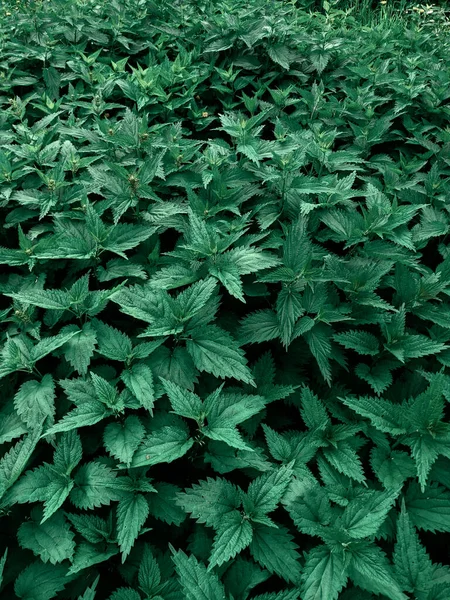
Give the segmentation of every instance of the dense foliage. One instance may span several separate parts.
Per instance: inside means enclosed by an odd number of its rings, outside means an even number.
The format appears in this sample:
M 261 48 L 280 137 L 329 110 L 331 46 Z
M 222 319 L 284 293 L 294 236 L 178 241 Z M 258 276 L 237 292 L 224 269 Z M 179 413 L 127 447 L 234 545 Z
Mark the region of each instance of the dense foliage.
M 449 43 L 431 28 L 385 23 L 368 29 L 327 4 L 324 13 L 312 15 L 282 1 L 178 2 L 119 0 L 91 3 L 72 1 L 5 6 L 0 20 L 0 217 L 3 230 L 1 247 L 0 580 L 2 598 L 105 600 L 337 600 L 369 600 L 377 595 L 390 600 L 448 600 L 450 586 L 449 549 L 444 537 L 450 530 L 450 304 L 450 214 L 450 74 Z

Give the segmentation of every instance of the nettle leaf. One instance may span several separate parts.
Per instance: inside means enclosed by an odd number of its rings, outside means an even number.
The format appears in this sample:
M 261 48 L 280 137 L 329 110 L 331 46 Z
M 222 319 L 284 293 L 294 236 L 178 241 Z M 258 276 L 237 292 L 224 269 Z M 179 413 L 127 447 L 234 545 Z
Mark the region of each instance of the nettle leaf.
M 76 551 L 70 568 L 68 571 L 68 575 L 73 575 L 92 566 L 106 561 L 118 554 L 119 548 L 114 544 L 103 545 L 103 548 L 96 545 L 94 545 L 84 542 L 77 545 Z
M 214 375 L 220 378 L 225 378 L 230 377 L 246 383 L 254 383 L 251 372 L 247 365 L 244 353 L 239 347 L 236 341 L 225 331 L 214 325 L 210 325 L 205 327 L 200 328 L 192 333 L 192 339 L 187 341 L 187 349 L 193 360 L 196 367 L 199 371 L 205 371 Z
M 398 517 L 397 524 L 397 541 L 395 546 L 394 561 L 396 575 L 404 590 L 418 594 L 425 592 L 429 588 L 433 575 L 433 566 L 431 560 L 421 542 L 403 503 L 402 510 Z
M 369 537 L 377 533 L 378 530 L 386 518 L 396 499 L 398 492 L 384 492 L 370 491 L 360 498 L 356 498 L 349 502 L 340 520 L 339 526 L 343 528 L 348 535 L 355 539 Z
M 92 325 L 97 335 L 98 347 L 97 352 L 109 359 L 125 362 L 131 354 L 132 350 L 132 346 L 130 338 L 125 334 L 113 327 L 94 318 Z
M 135 363 L 130 369 L 122 372 L 121 377 L 122 380 L 141 405 L 152 413 L 155 397 L 152 369 L 143 363 Z
M 185 455 L 189 449 L 193 446 L 195 440 L 189 439 L 187 428 L 169 425 L 164 426 L 147 436 L 136 450 L 131 463 L 131 467 L 137 467 L 162 463 L 169 463 Z
M 89 322 L 83 325 L 80 333 L 72 338 L 66 343 L 64 353 L 66 359 L 70 364 L 80 375 L 84 375 L 87 373 L 90 362 L 94 354 L 94 351 L 97 344 L 97 335 Z
M 106 450 L 113 456 L 128 466 L 130 466 L 135 452 L 145 436 L 145 429 L 140 420 L 137 416 L 131 415 L 122 423 L 111 423 L 106 426 L 104 433 L 104 442 Z
M 205 565 L 200 562 L 192 555 L 188 557 L 182 550 L 176 551 L 172 547 L 172 559 L 184 593 L 187 600 L 226 600 L 225 591 L 216 574 L 208 571 Z
M 157 494 L 152 494 L 146 497 L 149 506 L 150 514 L 154 517 L 170 525 L 172 524 L 179 525 L 186 519 L 186 513 L 176 504 L 178 495 L 181 491 L 179 487 L 168 483 L 160 482 L 153 484 Z
M 252 343 L 259 343 L 272 340 L 280 337 L 280 325 L 276 313 L 270 310 L 261 310 L 247 316 L 241 323 L 240 338 L 241 343 L 245 344 Z
M 358 546 L 352 551 L 349 569 L 349 575 L 355 584 L 364 589 L 377 594 L 383 594 L 394 600 L 407 600 L 407 596 L 402 591 L 400 586 L 395 579 L 393 570 L 387 559 L 385 554 L 376 545 L 364 543 Z
M 32 520 L 27 522 L 22 523 L 18 531 L 18 540 L 21 547 L 29 549 L 45 563 L 57 564 L 67 559 L 71 560 L 73 556 L 75 549 L 74 535 L 70 529 L 69 525 L 62 512 L 58 511 L 43 523 L 40 523 L 42 515 L 39 510 L 32 513 Z
M 34 427 L 37 423 L 42 423 L 47 419 L 53 420 L 55 409 L 54 403 L 55 399 L 55 387 L 53 379 L 51 375 L 47 374 L 39 381 L 30 381 L 23 384 L 15 395 L 14 406 L 19 416 L 28 427 Z
M 70 494 L 70 499 L 76 508 L 87 509 L 97 508 L 103 505 L 109 505 L 111 501 L 120 499 L 120 491 L 118 488 L 116 480 L 116 473 L 103 464 L 95 461 L 86 464 L 79 469 L 75 475 L 74 480 L 74 486 Z
M 6 492 L 18 479 L 24 470 L 40 438 L 41 432 L 41 427 L 36 427 L 12 447 L 7 453 L 3 455 L 0 461 L 0 500 Z
M 242 396 L 233 394 L 221 393 L 221 387 L 206 398 L 204 405 L 204 409 L 207 420 L 207 425 L 201 427 L 202 432 L 211 439 L 218 441 L 222 441 L 235 448 L 242 449 L 253 450 L 244 441 L 236 426 L 263 410 L 265 405 L 265 401 L 262 397 L 249 395 Z
M 141 494 L 129 494 L 119 502 L 117 509 L 117 537 L 122 555 L 122 562 L 125 562 L 126 558 L 130 552 L 137 537 L 149 514 L 149 508 L 145 497 Z
M 197 420 L 200 420 L 203 408 L 203 403 L 198 395 L 188 390 L 184 389 L 180 386 L 168 380 L 161 378 L 164 389 L 170 401 L 174 413 L 178 415 Z
M 337 550 L 333 551 L 325 545 L 320 545 L 310 550 L 307 555 L 304 570 L 302 574 L 302 597 L 305 600 L 318 600 L 324 598 L 331 600 L 336 600 L 344 586 L 346 585 L 348 576 L 343 554 Z
M 150 549 L 147 544 L 144 549 L 143 557 L 142 558 L 139 569 L 138 578 L 140 587 L 149 597 L 155 594 L 161 581 L 161 570 Z
M 299 555 L 297 551 L 297 547 L 288 529 L 281 526 L 274 527 L 270 527 L 260 524 L 256 524 L 253 529 L 253 537 L 249 548 L 252 556 L 261 566 L 270 572 L 276 574 L 287 582 L 292 582 L 298 585 L 300 577 L 301 567 L 299 561 Z
M 209 478 L 193 486 L 182 493 L 178 494 L 177 504 L 183 508 L 186 512 L 191 514 L 193 519 L 197 519 L 199 523 L 205 523 L 207 526 L 214 527 L 218 525 L 223 517 L 232 512 L 240 506 L 242 499 L 242 491 L 225 479 L 220 478 L 216 479 Z
M 237 511 L 232 511 L 223 517 L 216 532 L 209 562 L 208 571 L 217 565 L 219 566 L 231 559 L 249 545 L 252 539 L 253 530 L 251 524 Z
M 359 354 L 366 355 L 377 355 L 379 351 L 379 343 L 377 339 L 374 335 L 367 332 L 354 330 L 339 334 L 334 336 L 334 340 L 345 347 L 345 348 L 353 350 Z
M 291 480 L 293 473 L 292 469 L 293 465 L 291 464 L 286 466 L 282 466 L 279 470 L 261 476 L 252 481 L 248 489 L 244 502 L 244 507 L 247 514 L 252 519 L 257 521 L 259 516 L 264 515 L 274 511 L 284 494 Z
M 70 580 L 67 576 L 67 567 L 62 565 L 43 564 L 40 560 L 31 564 L 22 571 L 17 578 L 14 585 L 14 591 L 17 597 L 23 600 L 50 600 L 55 597 L 58 592 L 64 589 L 67 584 Z
M 409 486 L 405 498 L 406 509 L 413 524 L 420 529 L 433 532 L 438 531 L 446 532 L 450 530 L 450 492 L 446 489 L 438 485 L 428 486 L 424 492 L 421 491 L 418 485 L 413 482 Z

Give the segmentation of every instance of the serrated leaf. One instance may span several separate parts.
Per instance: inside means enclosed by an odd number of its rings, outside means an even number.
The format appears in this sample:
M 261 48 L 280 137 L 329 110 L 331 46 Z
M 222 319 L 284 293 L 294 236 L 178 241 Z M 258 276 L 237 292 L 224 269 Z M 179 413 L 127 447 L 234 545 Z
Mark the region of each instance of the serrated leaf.
M 343 555 L 337 551 L 334 552 L 324 545 L 320 545 L 310 550 L 307 555 L 304 570 L 302 574 L 302 600 L 336 600 L 347 581 L 347 570 L 343 559 Z
M 122 555 L 122 563 L 124 563 L 126 558 L 130 552 L 137 537 L 149 514 L 149 508 L 145 497 L 141 494 L 129 494 L 119 502 L 117 509 L 117 537 Z
M 364 589 L 377 594 L 383 594 L 393 600 L 407 600 L 407 596 L 402 591 L 399 585 L 393 575 L 392 569 L 384 553 L 376 546 L 372 544 L 361 544 L 352 551 L 349 569 L 349 575 L 355 584 Z
M 230 377 L 246 383 L 252 383 L 253 380 L 251 372 L 247 365 L 247 361 L 243 352 L 239 347 L 236 341 L 225 331 L 214 325 L 210 325 L 197 329 L 192 335 L 192 339 L 187 341 L 187 349 L 192 358 L 197 369 L 211 373 L 217 377 L 222 378 Z
M 226 562 L 235 556 L 250 544 L 253 532 L 251 524 L 237 511 L 233 511 L 222 517 L 214 539 L 211 555 L 209 561 L 208 572 L 215 566 L 219 566 Z
M 39 440 L 42 428 L 38 427 L 33 430 L 21 440 L 14 445 L 0 460 L 0 499 L 4 496 L 5 492 L 13 485 L 20 476 L 25 468 Z
M 155 399 L 152 370 L 146 365 L 142 363 L 135 363 L 131 368 L 122 372 L 121 379 L 143 407 L 152 413 Z
M 85 375 L 86 374 L 97 343 L 97 337 L 90 323 L 87 323 L 83 325 L 80 333 L 69 340 L 66 344 L 64 350 L 64 354 L 66 359 L 73 368 L 81 375 Z
M 276 574 L 288 582 L 299 583 L 301 567 L 298 561 L 299 557 L 297 550 L 297 546 L 293 541 L 292 537 L 287 529 L 281 526 L 275 528 L 262 525 L 255 525 L 253 537 L 250 547 L 250 552 L 254 559 L 263 567 Z
M 397 519 L 397 539 L 394 554 L 394 561 L 396 577 L 402 586 L 403 590 L 420 594 L 425 593 L 429 587 L 432 579 L 433 567 L 431 560 L 421 542 L 409 518 L 404 505 Z
M 82 466 L 75 475 L 74 480 L 74 486 L 70 494 L 70 499 L 77 508 L 86 509 L 90 509 L 97 508 L 103 505 L 109 505 L 111 501 L 120 499 L 120 492 L 117 488 L 116 473 L 103 464 L 95 461 Z
M 39 423 L 43 423 L 47 418 L 52 420 L 55 413 L 54 399 L 55 401 L 55 388 L 53 379 L 51 375 L 47 374 L 39 381 L 34 380 L 24 383 L 16 394 L 14 400 L 14 406 L 19 416 L 28 427 L 34 427 Z
M 187 430 L 178 427 L 169 425 L 161 428 L 148 436 L 138 448 L 135 453 L 132 460 L 131 467 L 137 467 L 162 463 L 169 463 L 183 456 L 192 446 L 195 440 L 189 439 Z
M 128 466 L 130 465 L 134 454 L 144 437 L 145 433 L 145 429 L 137 416 L 131 415 L 122 423 L 111 423 L 106 426 L 103 437 L 106 450 L 113 456 Z
M 244 507 L 247 514 L 251 519 L 267 514 L 275 510 L 292 478 L 292 464 L 283 466 L 271 472 L 264 474 L 253 480 L 249 486 L 246 497 L 244 501 Z
M 185 553 L 180 550 L 176 552 L 172 547 L 172 559 L 186 598 L 186 600 L 226 600 L 225 591 L 216 574 L 208 571 L 205 566 L 201 563 L 192 555 L 188 557 Z
M 17 597 L 23 600 L 49 600 L 55 597 L 58 592 L 62 590 L 69 581 L 67 577 L 67 567 L 62 565 L 43 564 L 40 560 L 31 564 L 22 571 L 17 578 L 14 585 L 14 590 Z
M 130 338 L 125 334 L 101 321 L 95 319 L 92 321 L 92 325 L 96 331 L 98 342 L 97 352 L 110 359 L 125 362 L 132 351 L 132 346 Z
M 75 550 L 74 536 L 62 512 L 58 511 L 43 523 L 39 523 L 42 515 L 38 511 L 33 515 L 34 519 L 22 523 L 17 534 L 20 547 L 29 549 L 45 563 L 57 564 L 67 559 L 71 560 Z

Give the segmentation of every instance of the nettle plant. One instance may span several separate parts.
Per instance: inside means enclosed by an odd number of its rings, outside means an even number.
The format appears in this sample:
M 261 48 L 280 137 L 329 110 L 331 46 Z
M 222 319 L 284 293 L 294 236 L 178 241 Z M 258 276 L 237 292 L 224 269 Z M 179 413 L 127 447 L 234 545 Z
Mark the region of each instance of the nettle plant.
M 400 23 L 363 28 L 329 8 L 325 14 L 303 12 L 291 2 L 113 2 L 60 2 L 10 7 L 0 21 L 0 209 L 2 228 L 0 399 L 0 582 L 2 598 L 104 600 L 369 600 L 377 595 L 391 600 L 449 600 L 449 551 L 444 534 L 450 532 L 450 305 L 450 220 L 449 41 Z

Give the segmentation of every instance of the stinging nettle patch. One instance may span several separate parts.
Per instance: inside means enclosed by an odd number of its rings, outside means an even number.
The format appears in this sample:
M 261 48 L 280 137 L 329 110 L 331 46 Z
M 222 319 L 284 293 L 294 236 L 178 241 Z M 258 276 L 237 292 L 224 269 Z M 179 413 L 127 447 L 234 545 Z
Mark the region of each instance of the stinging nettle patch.
M 390 600 L 449 600 L 450 564 L 447 539 L 450 528 L 450 245 L 449 42 L 440 29 L 417 15 L 390 21 L 383 2 L 371 27 L 331 1 L 314 13 L 291 2 L 262 0 L 224 2 L 78 1 L 30 2 L 2 5 L 0 24 L 0 319 L 0 596 L 28 600 Z

